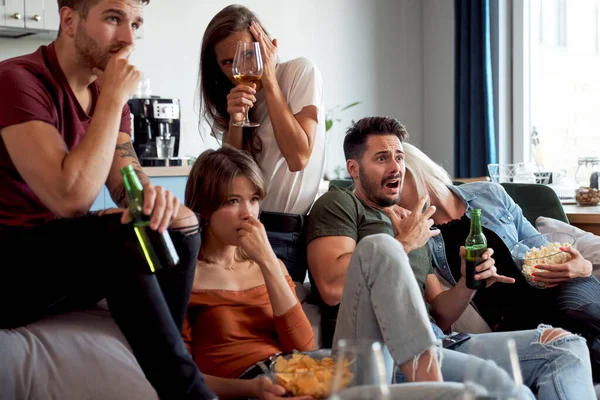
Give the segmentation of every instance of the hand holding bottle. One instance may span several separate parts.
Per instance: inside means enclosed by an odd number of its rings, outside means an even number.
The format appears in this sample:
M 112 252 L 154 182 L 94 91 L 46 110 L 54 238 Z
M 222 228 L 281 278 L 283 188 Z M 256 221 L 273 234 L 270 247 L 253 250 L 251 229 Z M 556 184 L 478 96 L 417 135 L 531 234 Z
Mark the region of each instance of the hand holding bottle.
M 168 228 L 179 211 L 180 203 L 179 199 L 171 192 L 160 186 L 155 186 L 149 183 L 143 186 L 143 214 L 150 217 L 150 228 L 158 231 L 162 234 Z M 131 222 L 131 218 L 130 213 L 124 213 L 121 222 L 126 223 Z
M 174 266 L 179 262 L 179 257 L 176 251 L 168 231 L 158 231 L 152 228 L 152 224 L 157 225 L 157 220 L 160 221 L 165 217 L 164 208 L 164 203 L 157 208 L 164 210 L 161 214 L 154 215 L 157 209 L 156 204 L 156 197 L 149 200 L 145 193 L 152 193 L 150 188 L 142 186 L 132 166 L 128 165 L 120 170 L 123 177 L 125 186 L 129 200 L 129 212 L 124 212 L 121 220 L 122 222 L 133 221 L 133 226 L 143 252 L 152 273 L 159 269 Z M 152 218 L 148 215 L 152 213 Z
M 481 256 L 483 261 L 475 267 L 475 271 L 474 280 L 479 281 L 484 281 L 488 287 L 496 282 L 511 284 L 514 283 L 516 279 L 497 274 L 497 268 L 495 265 L 495 261 L 492 257 L 494 253 L 494 249 L 488 248 Z M 461 269 L 461 275 L 466 278 L 466 248 L 462 246 L 460 247 Z

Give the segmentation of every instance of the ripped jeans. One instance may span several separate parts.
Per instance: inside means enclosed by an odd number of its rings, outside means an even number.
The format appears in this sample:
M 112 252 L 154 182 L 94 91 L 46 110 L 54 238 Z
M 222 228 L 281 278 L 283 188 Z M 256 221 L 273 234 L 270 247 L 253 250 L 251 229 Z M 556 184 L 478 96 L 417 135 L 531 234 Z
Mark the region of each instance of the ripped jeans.
M 503 388 L 505 381 L 496 379 L 489 369 L 493 367 L 499 367 L 513 375 L 508 353 L 507 340 L 514 339 L 524 384 L 537 394 L 539 399 L 596 399 L 593 385 L 589 355 L 585 340 L 581 337 L 546 325 L 540 325 L 537 329 L 524 331 L 478 334 L 472 335 L 470 340 L 459 344 L 451 350 L 442 349 L 442 373 L 445 380 L 454 382 L 473 381 L 484 387 L 491 392 L 509 393 L 510 388 Z M 443 339 L 443 334 L 436 325 L 434 331 Z
M 359 242 L 350 261 L 336 326 L 334 343 L 343 338 L 365 338 L 383 342 L 386 347 L 385 355 L 390 381 L 393 361 L 397 366 L 416 359 L 422 352 L 439 343 L 443 335 L 439 328 L 430 322 L 423 298 L 403 247 L 389 235 L 381 234 L 368 236 Z M 506 393 L 514 386 L 506 342 L 510 338 L 515 340 L 524 382 L 529 389 L 523 387 L 518 398 L 533 399 L 532 391 L 537 392 L 540 399 L 595 399 L 589 355 L 584 339 L 578 336 L 560 332 L 544 334 L 544 344 L 540 343 L 541 333 L 549 327 L 541 326 L 536 330 L 472 335 L 471 339 L 458 345 L 452 350 L 440 349 L 441 370 L 445 381 L 462 382 L 467 378 L 476 382 L 491 392 Z

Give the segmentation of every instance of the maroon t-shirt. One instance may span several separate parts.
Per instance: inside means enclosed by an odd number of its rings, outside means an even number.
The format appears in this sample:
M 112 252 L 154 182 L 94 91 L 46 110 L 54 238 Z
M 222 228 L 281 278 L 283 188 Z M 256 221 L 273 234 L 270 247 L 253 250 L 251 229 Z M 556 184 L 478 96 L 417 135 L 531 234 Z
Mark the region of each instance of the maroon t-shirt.
M 55 51 L 54 42 L 47 46 L 42 46 L 34 53 L 0 62 L 0 130 L 6 127 L 31 121 L 41 121 L 54 126 L 70 150 L 77 146 L 85 134 L 91 122 L 91 118 L 83 109 L 72 91 L 60 66 Z M 0 229 L 10 226 L 34 226 L 45 222 L 55 217 L 51 211 L 44 205 L 23 179 L 15 167 L 7 151 L 4 141 L 0 140 Z M 131 134 L 131 125 L 129 107 L 125 105 L 122 112 L 120 131 Z M 92 115 L 99 95 L 98 85 L 94 82 L 90 87 L 92 95 L 92 105 L 90 114 Z M 35 154 L 30 154 L 31 159 L 35 159 Z

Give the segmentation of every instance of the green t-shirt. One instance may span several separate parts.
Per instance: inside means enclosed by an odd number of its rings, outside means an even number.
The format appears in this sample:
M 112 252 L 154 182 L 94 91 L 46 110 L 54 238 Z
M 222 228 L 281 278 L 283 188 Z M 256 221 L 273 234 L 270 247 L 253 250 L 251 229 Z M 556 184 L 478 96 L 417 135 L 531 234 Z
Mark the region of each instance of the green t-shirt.
M 332 186 L 329 191 L 317 199 L 308 216 L 307 243 L 317 238 L 327 236 L 345 236 L 353 238 L 357 243 L 363 238 L 369 235 L 383 233 L 394 236 L 391 221 L 384 212 L 365 204 L 349 189 Z M 411 266 L 420 288 L 424 297 L 426 275 L 434 273 L 428 246 L 425 246 L 414 250 L 408 255 Z

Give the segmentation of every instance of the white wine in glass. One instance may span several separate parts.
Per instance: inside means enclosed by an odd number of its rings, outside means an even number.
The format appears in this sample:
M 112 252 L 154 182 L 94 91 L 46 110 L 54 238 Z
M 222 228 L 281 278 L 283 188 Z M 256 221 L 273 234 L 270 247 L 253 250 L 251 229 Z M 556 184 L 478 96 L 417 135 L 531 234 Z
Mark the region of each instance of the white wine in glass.
M 237 45 L 236 52 L 233 62 L 232 69 L 233 78 L 241 84 L 249 86 L 261 79 L 263 71 L 263 63 L 259 43 L 255 42 L 243 42 L 239 41 Z M 257 127 L 261 125 L 255 122 L 251 122 L 248 117 L 249 107 L 246 107 L 245 114 L 243 121 L 233 123 L 234 126 L 247 127 Z

